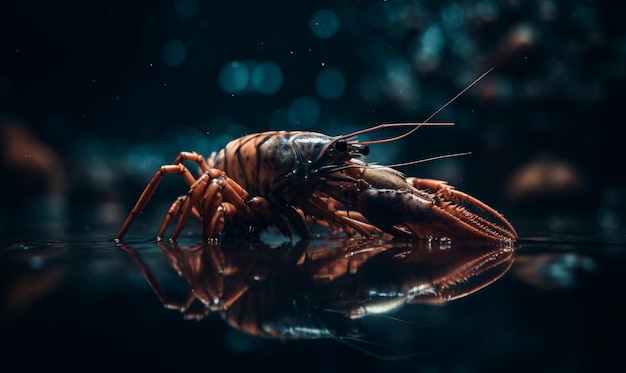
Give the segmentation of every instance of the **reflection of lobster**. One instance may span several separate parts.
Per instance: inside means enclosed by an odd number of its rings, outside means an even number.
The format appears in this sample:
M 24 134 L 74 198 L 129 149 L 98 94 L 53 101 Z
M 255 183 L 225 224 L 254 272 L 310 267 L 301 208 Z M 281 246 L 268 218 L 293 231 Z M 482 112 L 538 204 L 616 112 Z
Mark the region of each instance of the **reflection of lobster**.
M 170 239 L 176 240 L 192 215 L 203 221 L 203 240 L 216 239 L 225 227 L 241 227 L 245 232 L 259 233 L 270 225 L 276 225 L 284 235 L 291 236 L 288 221 L 302 238 L 310 237 L 307 220 L 329 225 L 337 230 L 342 229 L 350 236 L 357 232 L 366 237 L 385 232 L 395 236 L 410 238 L 443 238 L 482 239 L 513 242 L 518 238 L 511 224 L 500 214 L 482 202 L 438 180 L 411 178 L 407 179 L 396 169 L 366 163 L 359 159 L 369 153 L 368 145 L 391 141 L 407 136 L 432 118 L 434 114 L 423 123 L 401 123 L 382 125 L 344 135 L 332 137 L 321 133 L 297 131 L 292 132 L 274 131 L 251 134 L 231 141 L 223 150 L 207 159 L 197 153 L 181 152 L 171 165 L 162 166 L 147 186 L 115 237 L 118 241 L 126 234 L 134 219 L 145 207 L 164 175 L 180 173 L 189 187 L 189 193 L 174 202 L 157 234 L 159 238 L 164 236 L 170 221 L 180 216 Z M 394 138 L 359 142 L 356 136 L 386 127 L 397 127 L 408 126 L 413 130 Z M 184 165 L 185 161 L 196 162 L 203 173 L 196 179 Z
M 183 303 L 171 302 L 155 276 L 136 251 L 124 244 L 120 245 L 132 258 L 155 293 L 166 306 L 178 310 L 190 319 L 200 319 L 212 312 L 218 312 L 233 327 L 251 335 L 273 338 L 308 338 L 333 337 L 341 333 L 338 329 L 351 319 L 373 314 L 389 313 L 397 310 L 407 303 L 441 303 L 470 294 L 486 286 L 502 276 L 512 265 L 515 250 L 511 246 L 477 245 L 470 247 L 447 243 L 430 244 L 426 242 L 404 243 L 348 239 L 310 247 L 311 242 L 302 241 L 296 245 L 286 244 L 276 249 L 263 245 L 251 246 L 249 250 L 234 247 L 223 249 L 218 243 L 181 249 L 175 242 L 170 245 L 158 244 L 167 257 L 172 268 L 186 279 L 191 290 Z M 197 298 L 203 305 L 200 309 L 191 307 Z

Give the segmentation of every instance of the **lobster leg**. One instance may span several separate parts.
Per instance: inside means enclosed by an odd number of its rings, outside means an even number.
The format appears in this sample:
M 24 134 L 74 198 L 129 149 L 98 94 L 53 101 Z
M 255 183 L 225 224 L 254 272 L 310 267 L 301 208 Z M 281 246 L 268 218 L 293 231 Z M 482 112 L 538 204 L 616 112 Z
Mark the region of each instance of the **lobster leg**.
M 181 209 L 179 220 L 170 238 L 173 242 L 178 238 L 194 209 L 200 207 L 199 211 L 202 218 L 203 226 L 203 237 L 205 241 L 210 238 L 214 238 L 220 232 L 224 225 L 223 209 L 219 209 L 222 202 L 222 184 L 219 179 L 212 177 L 219 177 L 217 172 L 212 172 L 210 170 L 206 172 L 192 185 Z
M 346 211 L 339 211 L 334 207 L 335 201 L 331 198 L 324 198 L 314 194 L 303 203 L 303 211 L 308 215 L 330 222 L 339 226 L 349 235 L 353 235 L 355 231 L 365 237 L 371 237 L 373 234 L 380 233 L 380 230 L 368 223 L 361 220 L 349 217 Z
M 157 233 L 158 241 L 163 237 L 168 226 L 177 215 L 178 221 L 173 231 L 170 239 L 174 241 L 178 238 L 191 215 L 201 219 L 203 226 L 203 237 L 205 241 L 209 239 L 216 238 L 223 229 L 226 217 L 237 215 L 242 217 L 242 221 L 247 221 L 258 225 L 267 224 L 269 218 L 265 208 L 267 204 L 264 199 L 257 197 L 250 199 L 248 192 L 233 180 L 227 177 L 223 171 L 217 169 L 209 168 L 202 156 L 195 153 L 181 152 L 173 165 L 165 165 L 160 167 L 146 187 L 120 229 L 114 237 L 118 242 L 124 237 L 136 217 L 140 215 L 154 193 L 163 177 L 167 174 L 180 174 L 189 186 L 189 191 L 186 196 L 182 196 L 172 203 Z M 194 160 L 204 172 L 196 181 L 188 169 L 180 162 Z
M 261 199 L 257 198 L 249 199 L 249 193 L 233 180 L 227 177 L 223 171 L 216 169 L 209 169 L 191 186 L 188 194 L 180 210 L 179 219 L 170 239 L 174 241 L 179 237 L 189 218 L 196 211 L 198 212 L 203 224 L 203 237 L 204 241 L 217 238 L 225 226 L 226 218 L 237 215 L 242 221 L 257 225 L 267 224 L 267 213 L 261 209 L 265 205 Z
M 205 174 L 214 169 L 213 175 L 217 172 L 222 172 L 212 168 L 202 155 L 195 152 L 180 152 L 171 165 L 165 165 L 160 167 L 146 187 L 139 198 L 120 229 L 114 238 L 118 242 L 124 237 L 134 220 L 144 209 L 158 186 L 164 175 L 169 174 L 181 174 L 184 180 L 189 187 L 193 186 L 197 181 L 183 163 L 187 161 L 196 163 L 201 171 Z M 179 197 L 171 206 L 158 232 L 157 237 L 162 237 L 168 224 L 171 220 L 181 209 L 181 205 L 185 203 L 187 197 Z M 234 191 L 242 196 L 247 196 L 247 192 L 238 185 L 232 188 Z M 198 211 L 193 207 L 192 212 L 195 216 L 199 216 Z M 213 161 L 209 160 L 212 166 Z
M 125 235 L 136 217 L 140 215 L 154 193 L 164 175 L 169 174 L 180 174 L 189 186 L 193 185 L 196 181 L 195 179 L 186 167 L 181 164 L 176 164 L 170 165 L 161 166 L 155 174 L 144 190 L 122 226 L 114 238 L 116 241 L 120 241 Z
M 168 211 L 157 233 L 157 241 L 164 236 L 165 232 L 171 221 L 173 219 L 178 215 L 187 197 L 186 195 L 184 196 L 180 196 L 173 202 Z M 197 219 L 202 220 L 200 214 L 196 208 L 192 208 L 192 213 Z

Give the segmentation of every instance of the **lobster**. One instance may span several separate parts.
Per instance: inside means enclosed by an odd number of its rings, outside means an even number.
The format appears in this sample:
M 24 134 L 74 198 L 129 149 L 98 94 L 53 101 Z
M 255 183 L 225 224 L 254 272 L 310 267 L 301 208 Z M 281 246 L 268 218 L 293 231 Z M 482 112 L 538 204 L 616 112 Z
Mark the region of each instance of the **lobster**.
M 512 225 L 499 213 L 488 205 L 440 180 L 406 177 L 394 168 L 366 163 L 361 158 L 369 154 L 369 145 L 398 140 L 409 135 L 426 124 L 438 113 L 492 70 L 491 68 L 449 101 L 422 123 L 401 123 L 383 124 L 345 135 L 333 136 L 309 131 L 272 131 L 250 134 L 231 141 L 220 151 L 207 158 L 195 152 L 181 152 L 170 165 L 161 166 L 146 187 L 115 237 L 117 242 L 123 239 L 136 217 L 143 211 L 163 177 L 168 174 L 180 174 L 189 188 L 188 193 L 176 199 L 169 209 L 157 233 L 157 239 L 162 240 L 170 224 L 178 218 L 169 240 L 176 241 L 192 215 L 201 221 L 204 241 L 217 240 L 225 229 L 241 231 L 255 238 L 273 224 L 284 236 L 291 237 L 293 228 L 302 239 L 311 238 L 308 222 L 318 223 L 332 228 L 334 232 L 342 231 L 351 236 L 357 233 L 365 237 L 384 235 L 409 239 L 476 239 L 511 243 L 516 241 L 518 236 Z M 356 136 L 388 127 L 408 127 L 412 129 L 397 137 L 359 142 Z M 202 173 L 196 179 L 185 165 L 186 161 L 195 162 Z

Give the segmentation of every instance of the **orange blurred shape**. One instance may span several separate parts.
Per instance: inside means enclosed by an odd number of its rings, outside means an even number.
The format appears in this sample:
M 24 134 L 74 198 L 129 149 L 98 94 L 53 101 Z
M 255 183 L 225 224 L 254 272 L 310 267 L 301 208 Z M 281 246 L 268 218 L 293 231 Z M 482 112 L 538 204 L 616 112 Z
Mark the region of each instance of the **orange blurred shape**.
M 66 190 L 66 170 L 57 152 L 49 146 L 36 138 L 34 134 L 24 125 L 15 122 L 11 122 L 2 127 L 0 134 L 0 161 L 6 175 L 3 186 L 13 194 L 4 198 L 27 199 L 31 197 L 45 197 L 62 199 Z
M 550 201 L 553 203 L 565 203 L 579 197 L 584 195 L 586 188 L 585 178 L 581 170 L 572 163 L 564 160 L 557 159 L 553 156 L 544 154 L 539 156 L 513 173 L 509 179 L 507 186 L 507 195 L 510 201 L 514 203 L 526 203 L 530 202 L 543 203 Z M 576 203 L 580 202 L 579 198 Z

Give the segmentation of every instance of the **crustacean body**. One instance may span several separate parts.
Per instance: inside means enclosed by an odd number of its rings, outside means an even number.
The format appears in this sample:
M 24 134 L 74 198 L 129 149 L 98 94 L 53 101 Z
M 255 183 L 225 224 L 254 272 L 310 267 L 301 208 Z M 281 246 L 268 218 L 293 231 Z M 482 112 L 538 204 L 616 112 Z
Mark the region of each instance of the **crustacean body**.
M 259 232 L 274 224 L 286 235 L 290 235 L 290 224 L 303 239 L 310 236 L 307 220 L 328 224 L 351 235 L 357 232 L 366 237 L 385 232 L 397 237 L 476 239 L 516 241 L 517 236 L 514 229 L 506 219 L 486 204 L 438 180 L 411 178 L 405 179 L 401 173 L 391 168 L 369 164 L 357 159 L 370 151 L 367 145 L 318 133 L 277 131 L 252 134 L 232 141 L 221 151 L 207 160 L 200 154 L 181 152 L 172 165 L 162 166 L 148 185 L 115 238 L 120 239 L 125 235 L 133 220 L 143 209 L 163 176 L 172 173 L 181 174 L 189 187 L 188 195 L 176 199 L 156 236 L 163 237 L 171 220 L 179 218 L 170 239 L 176 240 L 192 214 L 202 221 L 204 239 L 217 238 L 226 226 L 240 226 L 252 233 Z M 184 165 L 183 161 L 196 161 L 203 173 L 196 179 Z M 472 212 L 482 211 L 483 215 Z
M 163 238 L 170 222 L 178 219 L 170 238 L 176 240 L 191 217 L 195 215 L 202 223 L 204 240 L 216 239 L 225 228 L 241 228 L 245 233 L 257 234 L 271 225 L 277 226 L 284 235 L 291 236 L 291 227 L 303 238 L 310 237 L 308 222 L 324 224 L 350 235 L 357 233 L 367 237 L 384 233 L 403 238 L 430 238 L 477 239 L 512 242 L 518 238 L 511 224 L 500 214 L 484 203 L 438 180 L 409 178 L 393 168 L 369 164 L 360 159 L 369 154 L 369 145 L 394 140 L 412 133 L 426 122 L 386 124 L 346 135 L 330 136 L 321 133 L 302 131 L 271 131 L 247 135 L 230 142 L 219 152 L 206 159 L 196 152 L 181 152 L 172 164 L 161 166 L 146 188 L 115 237 L 118 241 L 126 234 L 136 216 L 144 209 L 163 176 L 167 174 L 180 174 L 190 188 L 187 195 L 180 197 L 173 203 L 157 233 L 157 238 Z M 384 127 L 397 127 L 410 126 L 412 130 L 397 138 L 358 142 L 357 136 Z M 202 173 L 196 179 L 184 165 L 185 160 L 197 163 Z

